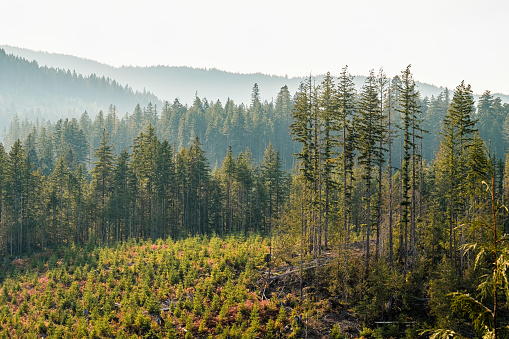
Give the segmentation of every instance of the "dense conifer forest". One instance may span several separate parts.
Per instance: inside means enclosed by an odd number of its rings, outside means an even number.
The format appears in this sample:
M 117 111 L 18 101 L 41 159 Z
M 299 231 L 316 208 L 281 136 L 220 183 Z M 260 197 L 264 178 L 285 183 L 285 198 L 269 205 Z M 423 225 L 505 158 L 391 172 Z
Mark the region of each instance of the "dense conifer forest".
M 214 102 L 197 97 L 189 108 L 178 101 L 134 106 L 133 114 L 119 115 L 114 104 L 91 119 L 86 111 L 78 118 L 33 121 L 14 119 L 6 133 L 5 146 L 0 147 L 0 250 L 3 256 L 0 299 L 0 330 L 3 337 L 196 337 L 251 338 L 257 337 L 410 338 L 509 338 L 509 285 L 507 277 L 509 262 L 508 177 L 505 157 L 508 141 L 509 105 L 487 91 L 475 102 L 470 85 L 463 83 L 434 97 L 421 97 L 409 67 L 390 79 L 382 72 L 371 71 L 358 91 L 346 66 L 337 79 L 328 74 L 319 82 L 307 78 L 293 96 L 285 85 L 273 102 L 261 102 L 258 85 L 253 85 L 250 105 Z

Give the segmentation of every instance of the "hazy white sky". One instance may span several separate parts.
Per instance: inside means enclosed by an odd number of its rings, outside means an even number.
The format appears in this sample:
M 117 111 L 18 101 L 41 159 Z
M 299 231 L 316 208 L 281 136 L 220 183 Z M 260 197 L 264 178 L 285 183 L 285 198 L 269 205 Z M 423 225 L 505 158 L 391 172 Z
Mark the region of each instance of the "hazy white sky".
M 128 65 L 159 65 L 205 67 L 237 72 L 250 73 L 257 72 L 293 76 L 330 72 L 337 75 L 346 64 L 354 75 L 364 75 L 383 66 L 388 76 L 398 74 L 410 63 L 415 79 L 423 82 L 455 88 L 462 80 L 472 85 L 474 92 L 481 93 L 486 89 L 509 94 L 509 1 L 505 0 L 361 0 L 299 1 L 262 0 L 254 1 L 230 0 L 150 0 L 138 1 L 96 0 L 79 1 L 67 0 L 0 0 L 0 45 L 4 44 L 37 50 L 79 56 L 115 66 Z

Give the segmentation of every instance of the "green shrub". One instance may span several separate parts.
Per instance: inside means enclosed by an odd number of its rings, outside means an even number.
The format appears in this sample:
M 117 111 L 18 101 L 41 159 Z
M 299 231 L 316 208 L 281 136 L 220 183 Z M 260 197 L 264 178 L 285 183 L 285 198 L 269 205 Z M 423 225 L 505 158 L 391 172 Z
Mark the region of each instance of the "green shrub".
M 344 337 L 344 336 L 341 331 L 340 326 L 338 324 L 334 324 L 331 331 L 331 338 L 334 339 L 343 339 Z

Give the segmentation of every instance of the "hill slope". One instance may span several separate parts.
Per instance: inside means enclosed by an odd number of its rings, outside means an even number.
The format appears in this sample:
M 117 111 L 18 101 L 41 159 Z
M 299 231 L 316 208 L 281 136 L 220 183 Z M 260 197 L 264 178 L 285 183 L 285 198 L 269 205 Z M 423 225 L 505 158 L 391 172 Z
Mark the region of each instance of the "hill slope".
M 51 68 L 41 66 L 35 61 L 29 61 L 23 58 L 8 54 L 0 48 L 0 110 L 1 124 L 9 123 L 16 113 L 22 117 L 32 120 L 39 118 L 55 120 L 64 116 L 68 118 L 77 117 L 86 110 L 92 115 L 97 114 L 100 110 L 107 111 L 109 105 L 114 104 L 121 113 L 131 112 L 138 102 L 143 105 L 150 103 L 161 105 L 159 99 L 151 93 L 134 91 L 129 87 L 121 84 L 114 79 L 92 75 L 84 77 L 80 74 L 67 70 Z

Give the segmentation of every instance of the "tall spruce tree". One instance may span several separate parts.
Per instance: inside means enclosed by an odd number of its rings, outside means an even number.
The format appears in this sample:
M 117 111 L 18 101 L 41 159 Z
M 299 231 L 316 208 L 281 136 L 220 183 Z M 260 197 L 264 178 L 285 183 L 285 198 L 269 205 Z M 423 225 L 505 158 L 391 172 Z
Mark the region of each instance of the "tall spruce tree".
M 384 153 L 387 151 L 386 146 L 388 134 L 388 128 L 390 128 L 390 119 L 387 119 L 389 113 L 385 110 L 386 100 L 388 96 L 387 88 L 388 80 L 382 68 L 379 73 L 376 79 L 377 83 L 379 99 L 379 112 L 380 116 L 378 120 L 379 125 L 379 129 L 378 133 L 380 134 L 377 147 L 378 147 L 376 154 L 375 162 L 378 171 L 377 180 L 377 184 L 376 219 L 376 252 L 375 250 L 376 260 L 378 260 L 380 256 L 380 243 L 382 219 L 382 179 L 384 159 Z M 389 125 L 387 126 L 387 121 Z
M 326 249 L 328 246 L 328 240 L 329 220 L 331 212 L 331 194 L 336 185 L 333 175 L 335 167 L 335 161 L 333 161 L 333 156 L 336 150 L 338 142 L 337 137 L 337 131 L 339 130 L 338 113 L 338 103 L 335 82 L 328 71 L 321 84 L 320 89 L 320 94 L 318 99 L 319 111 L 321 118 L 323 133 L 323 145 L 322 149 L 321 162 L 323 162 L 322 179 L 324 183 L 324 192 L 325 198 L 320 200 L 324 207 L 324 244 Z
M 270 281 L 272 257 L 272 231 L 274 223 L 274 219 L 277 218 L 280 208 L 283 196 L 283 184 L 284 178 L 283 173 L 281 170 L 281 160 L 278 150 L 277 152 L 270 142 L 265 152 L 263 159 L 261 163 L 262 175 L 267 195 L 268 200 L 266 204 L 265 213 L 268 220 L 269 248 L 270 253 L 269 270 L 269 279 Z
M 366 277 L 368 277 L 370 256 L 370 241 L 371 231 L 374 224 L 371 211 L 373 190 L 373 181 L 375 177 L 373 172 L 377 159 L 380 158 L 378 145 L 381 141 L 383 136 L 381 126 L 380 100 L 378 94 L 377 81 L 373 71 L 370 71 L 370 75 L 366 79 L 361 91 L 359 100 L 358 121 L 357 125 L 359 137 L 358 145 L 359 155 L 359 163 L 362 167 L 363 172 L 362 177 L 365 189 L 364 197 L 365 201 L 366 251 L 365 257 L 366 263 Z
M 290 126 L 292 136 L 292 140 L 299 142 L 302 145 L 301 152 L 294 154 L 300 162 L 299 166 L 299 170 L 302 176 L 306 192 L 310 192 L 316 178 L 313 157 L 313 126 L 314 122 L 312 113 L 314 97 L 313 97 L 311 77 L 301 83 L 298 91 L 295 96 L 295 104 L 292 112 L 293 118 L 293 122 Z M 312 218 L 305 218 L 310 209 L 308 209 L 301 214 L 303 226 L 303 236 L 309 231 L 310 235 L 306 241 L 310 250 L 313 250 L 313 238 L 311 235 L 311 228 L 307 227 L 308 221 Z
M 338 88 L 337 94 L 338 98 L 339 119 L 341 138 L 340 144 L 341 150 L 341 154 L 340 158 L 342 165 L 341 169 L 342 173 L 343 220 L 343 226 L 346 238 L 349 233 L 349 213 L 351 202 L 351 196 L 353 173 L 355 141 L 355 132 L 353 118 L 356 109 L 355 96 L 356 96 L 355 85 L 353 81 L 354 77 L 348 72 L 348 68 L 346 65 L 342 70 L 339 79 L 337 88 Z
M 409 197 L 409 193 L 415 189 L 411 184 L 410 165 L 415 163 L 415 136 L 418 107 L 418 98 L 419 94 L 412 76 L 409 65 L 402 73 L 400 81 L 397 86 L 398 94 L 398 104 L 396 111 L 400 113 L 400 126 L 403 136 L 403 153 L 401 169 L 402 185 L 402 198 L 400 203 L 402 207 L 400 219 L 401 224 L 404 225 L 404 245 L 400 240 L 400 260 L 403 259 L 405 270 L 407 270 L 409 265 L 408 261 L 409 249 L 408 239 L 409 235 L 408 224 L 411 221 L 415 221 L 413 218 L 409 220 L 409 207 L 411 214 L 412 208 L 412 203 L 414 200 Z M 415 235 L 414 228 L 416 224 L 412 223 L 410 232 Z M 415 257 L 416 254 L 414 247 L 410 249 Z
M 457 247 L 456 238 L 456 226 L 460 217 L 461 206 L 465 203 L 463 188 L 466 182 L 467 164 L 466 150 L 472 143 L 476 120 L 472 119 L 475 111 L 473 94 L 470 85 L 465 85 L 463 81 L 456 89 L 450 106 L 444 119 L 442 131 L 440 157 L 442 164 L 441 168 L 448 179 L 448 189 L 447 196 L 449 201 L 448 206 L 449 240 L 449 255 L 453 265 L 459 264 L 458 269 L 462 269 L 462 262 L 459 263 L 462 259 L 457 260 L 456 251 Z M 461 227 L 460 234 L 460 241 L 463 242 L 463 227 Z
M 92 184 L 96 203 L 98 206 L 98 229 L 96 235 L 100 236 L 101 244 L 109 241 L 107 230 L 109 222 L 107 219 L 107 204 L 109 200 L 112 178 L 112 174 L 114 163 L 114 151 L 113 147 L 110 143 L 109 137 L 104 129 L 103 130 L 100 142 L 99 147 L 95 149 L 94 156 L 98 161 L 93 162 L 95 166 L 91 172 L 93 180 Z

